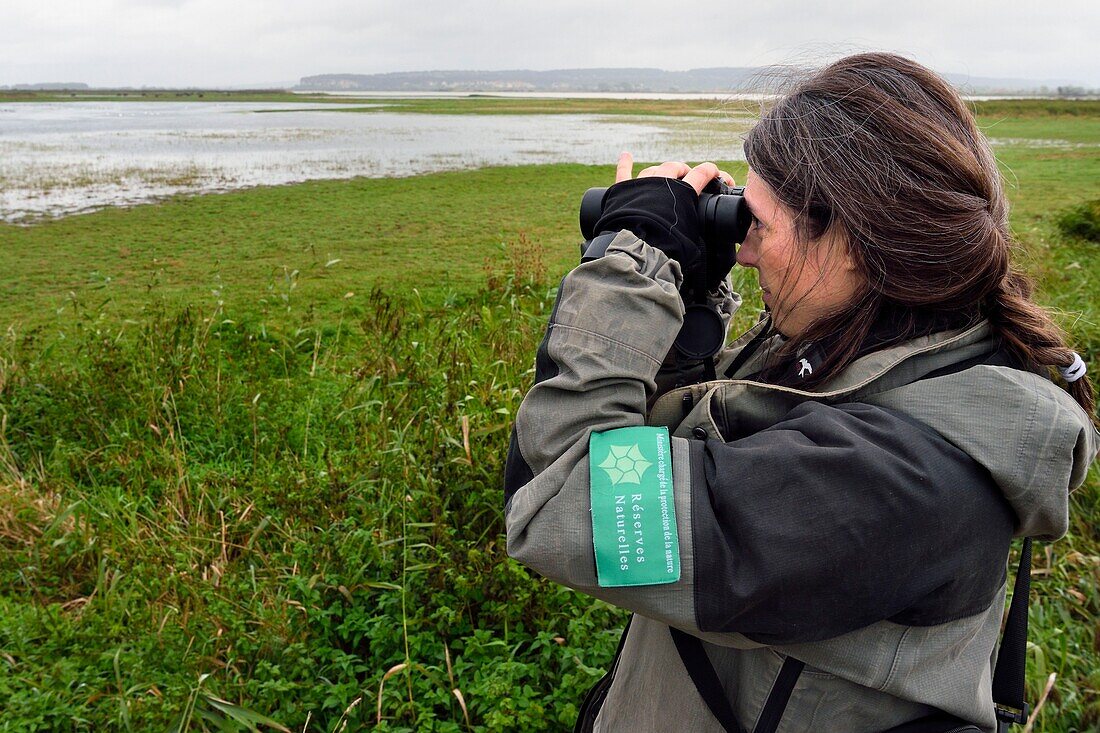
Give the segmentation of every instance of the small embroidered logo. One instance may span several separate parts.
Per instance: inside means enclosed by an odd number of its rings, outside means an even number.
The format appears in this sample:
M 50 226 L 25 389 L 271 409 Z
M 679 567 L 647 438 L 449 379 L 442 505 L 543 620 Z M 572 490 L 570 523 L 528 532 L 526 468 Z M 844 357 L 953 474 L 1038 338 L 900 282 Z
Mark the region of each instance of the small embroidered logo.
M 798 361 L 801 367 L 798 376 L 801 378 L 805 378 L 807 375 L 811 375 L 813 371 L 811 366 L 807 359 L 803 358 Z
M 604 470 L 608 475 L 613 486 L 622 483 L 639 484 L 647 469 L 654 464 L 645 459 L 637 443 L 627 446 L 612 445 L 605 459 L 598 467 Z

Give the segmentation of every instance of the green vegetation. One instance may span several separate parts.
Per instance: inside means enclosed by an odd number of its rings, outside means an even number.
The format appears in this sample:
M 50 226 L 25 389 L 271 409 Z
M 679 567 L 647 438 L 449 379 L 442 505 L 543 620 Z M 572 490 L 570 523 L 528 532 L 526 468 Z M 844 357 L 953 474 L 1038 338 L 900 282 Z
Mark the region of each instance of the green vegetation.
M 0 249 L 9 273 L 0 304 L 0 328 L 14 322 L 19 328 L 66 323 L 72 309 L 89 308 L 112 322 L 126 321 L 154 300 L 173 306 L 222 303 L 235 316 L 264 318 L 301 302 L 325 318 L 362 314 L 360 303 L 375 283 L 395 292 L 417 291 L 426 302 L 437 305 L 450 294 L 475 292 L 485 281 L 485 269 L 503 256 L 503 243 L 515 241 L 520 233 L 543 248 L 549 269 L 557 276 L 576 260 L 578 229 L 575 210 L 586 187 L 608 183 L 605 169 L 576 165 L 494 168 L 405 179 L 356 179 L 259 188 L 212 196 L 180 196 L 161 205 L 109 210 L 49 221 L 30 227 L 0 226 Z
M 1069 237 L 1076 237 L 1095 242 L 1100 242 L 1100 199 L 1095 199 L 1071 208 L 1058 218 L 1057 223 L 1060 230 Z
M 989 114 L 978 117 L 979 125 L 985 134 L 1004 145 L 1015 141 L 1026 142 L 1054 149 L 1070 147 L 1100 147 L 1100 114 L 1077 117 L 1017 117 L 995 114 Z
M 1082 100 L 1076 101 L 1057 99 L 995 99 L 973 102 L 972 107 L 977 115 L 1017 118 L 1094 118 L 1100 116 L 1100 100 Z
M 0 260 L 5 272 L 0 320 L 0 731 L 246 729 L 262 714 L 295 731 L 376 730 L 567 730 L 582 696 L 613 656 L 624 614 L 534 576 L 505 556 L 500 487 L 510 422 L 531 379 L 533 358 L 558 279 L 576 259 L 576 205 L 585 187 L 607 183 L 612 168 L 558 165 L 439 174 L 408 179 L 317 182 L 190 198 L 18 227 L 0 225 Z M 1028 684 L 1034 702 L 1051 672 L 1058 676 L 1035 730 L 1086 730 L 1100 726 L 1100 654 L 1095 620 L 1100 609 L 1100 483 L 1095 472 L 1074 497 L 1070 537 L 1036 551 Z M 1050 149 L 1014 144 L 997 148 L 1007 174 L 1025 264 L 1096 373 L 1100 348 L 1100 248 L 1062 233 L 1056 222 L 1065 209 L 1100 197 L 1100 151 L 1096 146 Z M 1048 119 L 1042 138 L 1068 139 L 1090 118 L 1065 114 Z M 758 306 L 751 273 L 735 271 L 748 301 L 736 321 L 744 329 Z

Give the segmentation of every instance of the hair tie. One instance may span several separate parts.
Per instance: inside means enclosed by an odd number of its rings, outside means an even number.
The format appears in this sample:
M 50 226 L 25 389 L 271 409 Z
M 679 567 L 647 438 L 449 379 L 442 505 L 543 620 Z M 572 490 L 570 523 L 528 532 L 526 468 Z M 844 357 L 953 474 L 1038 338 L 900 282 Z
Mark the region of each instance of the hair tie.
M 1059 369 L 1064 380 L 1068 383 L 1075 382 L 1085 375 L 1086 371 L 1086 365 L 1082 358 L 1077 352 L 1073 352 L 1074 359 L 1070 366 Z

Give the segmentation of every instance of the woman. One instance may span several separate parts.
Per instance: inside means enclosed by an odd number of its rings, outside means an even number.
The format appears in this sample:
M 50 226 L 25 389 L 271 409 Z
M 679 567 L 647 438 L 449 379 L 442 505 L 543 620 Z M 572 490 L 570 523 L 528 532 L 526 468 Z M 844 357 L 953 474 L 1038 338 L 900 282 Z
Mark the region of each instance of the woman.
M 694 197 L 720 172 L 712 165 L 662 164 L 632 180 L 629 155 L 621 160 L 597 230 L 618 233 L 605 252 L 566 276 L 536 359 L 536 382 L 518 411 L 505 479 L 509 554 L 552 579 L 635 612 L 609 678 L 587 705 L 588 724 L 601 731 L 723 730 L 685 667 L 685 651 L 670 627 L 695 637 L 743 729 L 879 731 L 940 712 L 994 731 L 989 669 L 1003 611 L 1006 555 L 1012 536 L 1059 537 L 1068 529 L 1068 493 L 1081 483 L 1100 443 L 1092 420 L 1093 394 L 1082 363 L 1045 312 L 1030 300 L 1030 284 L 1011 268 L 1007 205 L 992 153 L 956 92 L 930 71 L 896 55 L 864 54 L 840 60 L 806 80 L 768 111 L 745 139 L 749 173 L 744 196 L 755 218 L 736 260 L 757 270 L 769 315 L 717 357 L 718 380 L 695 384 L 704 370 L 672 349 L 682 322 L 684 283 L 703 283 L 726 320 L 740 302 L 699 238 Z

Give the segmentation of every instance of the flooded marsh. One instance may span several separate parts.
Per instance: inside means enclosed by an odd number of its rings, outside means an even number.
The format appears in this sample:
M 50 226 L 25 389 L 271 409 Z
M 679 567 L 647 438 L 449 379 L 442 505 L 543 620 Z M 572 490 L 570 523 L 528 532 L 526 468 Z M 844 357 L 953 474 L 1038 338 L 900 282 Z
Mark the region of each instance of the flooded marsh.
M 671 158 L 736 160 L 741 157 L 739 134 L 747 127 L 747 118 L 731 116 L 727 119 L 578 114 L 556 115 L 428 115 L 409 113 L 331 114 L 331 105 L 236 103 L 73 102 L 63 103 L 0 104 L 0 221 L 23 223 L 116 205 L 132 205 L 178 194 L 193 194 L 322 179 L 362 177 L 402 177 L 438 171 L 554 162 L 611 163 L 622 149 L 630 149 L 639 161 Z

